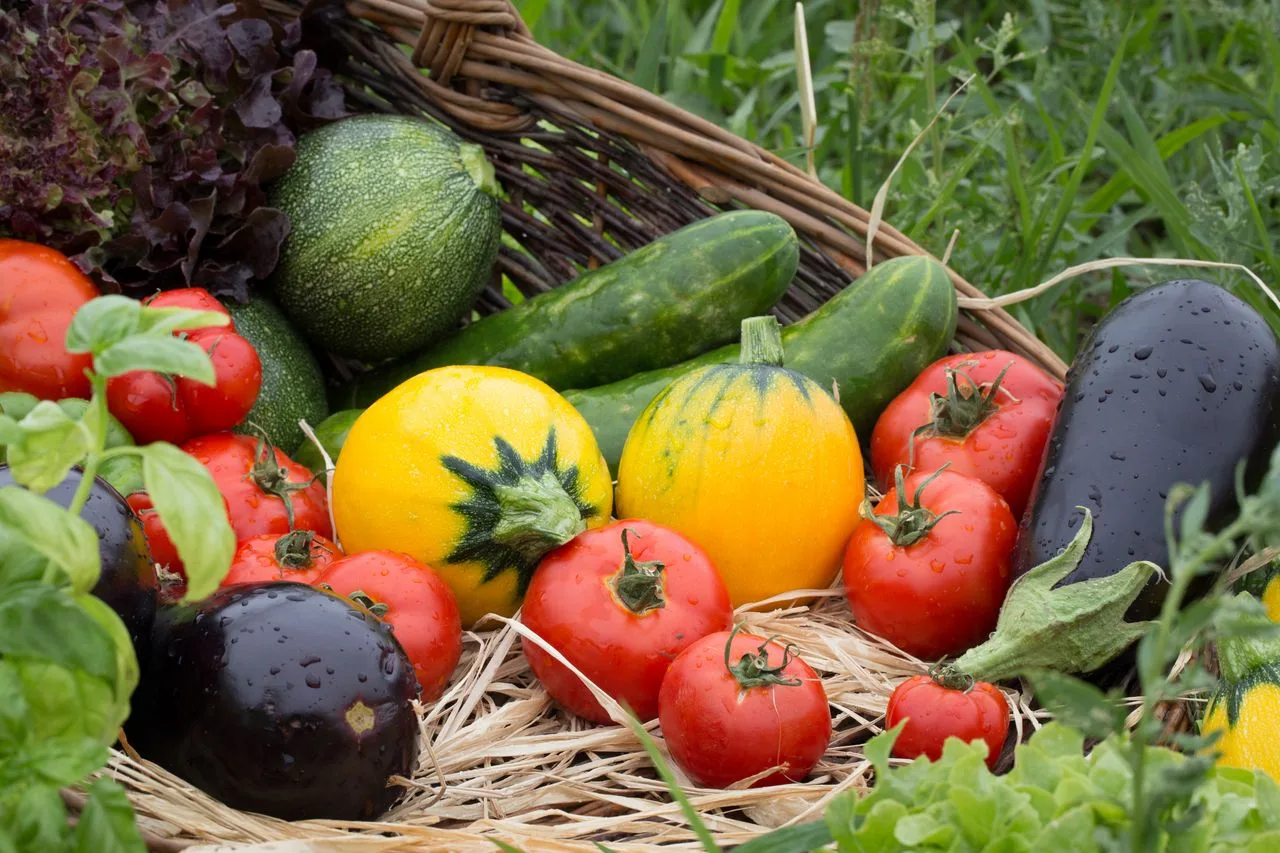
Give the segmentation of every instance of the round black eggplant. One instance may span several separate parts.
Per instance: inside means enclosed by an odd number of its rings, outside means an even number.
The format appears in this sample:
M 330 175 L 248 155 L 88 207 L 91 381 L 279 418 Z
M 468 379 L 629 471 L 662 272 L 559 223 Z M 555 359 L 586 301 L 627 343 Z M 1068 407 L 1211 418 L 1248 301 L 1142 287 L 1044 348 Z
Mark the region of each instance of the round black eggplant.
M 1139 558 L 1169 567 L 1163 517 L 1170 487 L 1178 483 L 1209 484 L 1211 498 L 1208 524 L 1212 529 L 1232 520 L 1238 508 L 1233 484 L 1238 463 L 1246 461 L 1246 483 L 1255 488 L 1280 435 L 1280 344 L 1263 318 L 1244 302 L 1209 281 L 1190 280 L 1165 283 L 1137 293 L 1116 306 L 1095 328 L 1069 371 L 1066 387 L 1028 509 L 1022 521 L 1014 568 L 1015 578 L 1060 552 L 1074 537 L 1082 516 L 1077 506 L 1087 507 L 1094 516 L 1093 534 L 1079 566 L 1058 585 L 1109 576 Z M 1168 586 L 1157 576 L 1143 589 L 1126 614 L 1133 621 L 1157 616 Z
M 227 587 L 197 605 L 163 605 L 157 616 L 149 660 L 125 732 L 138 752 L 232 807 L 287 819 L 372 819 L 386 812 L 400 791 L 386 783 L 394 775 L 410 776 L 418 755 L 418 722 L 411 701 L 419 691 L 411 663 L 387 626 L 369 612 L 330 592 L 290 582 Z
M 92 592 L 118 614 L 128 630 L 140 657 L 148 639 L 156 611 L 158 583 L 155 570 L 140 522 L 127 504 L 125 498 L 102 477 L 96 477 L 80 516 L 97 531 L 102 571 L 100 578 Z M 82 472 L 77 467 L 57 486 L 46 493 L 46 497 L 65 508 L 69 506 L 82 479 Z M 0 487 L 15 485 L 8 465 L 0 465 Z

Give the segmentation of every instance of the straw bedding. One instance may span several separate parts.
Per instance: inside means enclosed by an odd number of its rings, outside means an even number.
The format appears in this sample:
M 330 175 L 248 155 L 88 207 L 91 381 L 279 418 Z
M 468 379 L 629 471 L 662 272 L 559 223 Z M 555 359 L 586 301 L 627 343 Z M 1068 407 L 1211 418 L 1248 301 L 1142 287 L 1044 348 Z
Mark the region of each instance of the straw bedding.
M 582 849 L 599 840 L 615 850 L 641 850 L 660 843 L 678 849 L 696 848 L 693 834 L 656 773 L 639 740 L 623 725 L 589 725 L 556 707 L 532 675 L 521 651 L 521 634 L 532 634 L 515 620 L 503 620 L 489 629 L 465 634 L 463 658 L 447 693 L 436 703 L 419 708 L 423 746 L 416 771 L 398 805 L 379 823 L 287 822 L 231 810 L 154 765 L 117 751 L 108 769 L 129 788 L 143 828 L 155 838 L 247 843 L 313 839 L 311 846 L 252 846 L 261 851 L 356 851 L 494 850 L 493 839 L 504 839 L 527 851 Z M 833 742 L 823 761 L 805 783 L 759 789 L 708 790 L 679 779 L 720 844 L 742 843 L 770 828 L 817 818 L 833 795 L 868 785 L 870 766 L 862 756 L 862 743 L 881 730 L 887 698 L 897 682 L 926 670 L 925 664 L 854 628 L 840 591 L 811 591 L 810 603 L 785 606 L 767 602 L 740 609 L 738 619 L 752 632 L 795 644 L 805 660 L 822 676 L 833 714 Z M 1025 695 L 1009 695 L 1018 736 L 1041 722 Z M 656 721 L 646 728 L 663 747 Z M 187 848 L 203 853 L 224 847 L 206 845 Z M 175 844 L 156 843 L 154 849 L 177 849 Z

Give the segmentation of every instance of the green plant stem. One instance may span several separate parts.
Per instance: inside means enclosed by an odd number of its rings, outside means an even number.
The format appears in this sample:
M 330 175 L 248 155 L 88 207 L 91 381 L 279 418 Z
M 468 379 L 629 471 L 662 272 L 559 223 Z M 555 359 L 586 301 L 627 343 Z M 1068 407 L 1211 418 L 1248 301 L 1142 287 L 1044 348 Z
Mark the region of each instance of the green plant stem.
M 106 423 L 109 416 L 106 397 L 106 378 L 92 371 L 90 377 L 92 392 L 89 405 L 94 412 L 97 425 L 90 449 L 82 466 L 82 476 L 68 509 L 74 515 L 78 516 L 86 504 L 99 468 L 103 460 L 106 442 Z
M 1171 626 L 1179 613 L 1191 580 L 1205 564 L 1225 552 L 1229 552 L 1237 537 L 1247 532 L 1250 525 L 1246 503 L 1234 522 L 1204 544 L 1184 561 L 1181 552 L 1171 556 L 1171 564 L 1177 564 L 1177 570 L 1171 570 L 1170 588 L 1162 604 L 1160 614 L 1144 642 L 1152 642 L 1154 653 L 1148 657 L 1160 672 L 1164 670 L 1169 655 L 1168 644 Z M 1147 683 L 1147 675 L 1139 666 L 1139 673 L 1143 694 L 1140 719 L 1135 727 L 1130 747 L 1130 761 L 1133 773 L 1133 820 L 1134 834 L 1132 850 L 1147 850 L 1150 846 L 1147 836 L 1147 813 L 1149 806 L 1145 797 L 1146 748 L 1150 741 L 1145 723 L 1152 718 L 1156 706 L 1163 696 L 1163 689 L 1157 690 Z M 1160 677 L 1161 689 L 1167 682 L 1167 677 Z

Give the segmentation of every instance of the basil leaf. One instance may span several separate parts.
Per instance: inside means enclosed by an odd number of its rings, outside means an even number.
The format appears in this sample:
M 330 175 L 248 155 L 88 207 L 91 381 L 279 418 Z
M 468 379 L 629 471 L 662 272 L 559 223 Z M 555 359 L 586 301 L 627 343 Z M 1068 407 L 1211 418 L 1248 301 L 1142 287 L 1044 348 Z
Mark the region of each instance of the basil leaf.
M 88 737 L 65 737 L 28 741 L 18 755 L 0 766 L 0 790 L 34 782 L 60 787 L 75 784 L 106 764 L 108 754 L 106 746 Z
M 140 675 L 137 657 L 128 630 L 118 614 L 101 600 L 91 594 L 80 594 L 75 600 L 85 613 L 96 622 L 109 638 L 115 665 L 112 677 L 115 688 L 117 711 L 122 723 L 128 714 L 130 697 L 138 684 Z
M 7 445 L 15 445 L 20 443 L 24 438 L 24 434 L 17 421 L 8 415 L 0 414 L 0 446 Z
M 90 401 L 80 398 L 64 398 L 57 403 L 69 416 L 84 423 L 91 434 L 95 434 L 96 416 L 86 417 L 90 409 Z M 119 420 L 107 412 L 106 417 L 106 441 L 104 447 L 109 449 L 121 446 L 133 446 L 135 442 L 132 436 Z
M 0 755 L 13 753 L 24 740 L 27 734 L 27 719 L 31 711 L 22 691 L 22 684 L 16 670 L 8 661 L 0 660 Z
M 74 737 L 88 737 L 103 745 L 113 743 L 124 717 L 118 712 L 113 685 L 107 680 L 93 676 L 81 670 L 72 670 L 55 663 L 41 660 L 14 658 L 0 662 L 13 665 L 22 685 L 22 692 L 29 707 L 28 726 L 29 737 L 34 740 Z
M 225 502 L 207 469 L 195 459 L 171 444 L 158 442 L 142 448 L 144 485 L 183 563 L 187 579 L 187 592 L 183 601 L 200 600 L 212 593 L 228 572 L 235 547 L 235 537 L 228 520 Z
M 1052 712 L 1056 719 L 1080 731 L 1087 737 L 1101 739 L 1124 729 L 1126 713 L 1116 697 L 1108 696 L 1095 686 L 1080 679 L 1050 670 L 1033 670 L 1026 674 L 1032 685 L 1037 700 Z
M 220 312 L 178 307 L 151 307 L 143 306 L 140 317 L 139 330 L 149 335 L 167 335 L 180 330 L 193 330 L 215 326 L 224 326 L 230 324 L 230 317 Z
M 15 481 L 38 493 L 42 494 L 62 482 L 72 467 L 82 461 L 90 448 L 90 435 L 87 429 L 65 412 L 57 403 L 42 400 L 17 424 L 23 433 L 21 441 L 9 447 L 8 460 Z
M 111 377 L 134 371 L 155 371 L 189 378 L 210 386 L 215 385 L 215 375 L 212 363 L 204 349 L 193 342 L 170 336 L 133 336 L 120 341 L 97 355 L 94 364 L 96 370 L 103 376 Z
M 98 475 L 105 480 L 123 496 L 127 497 L 137 492 L 143 491 L 142 463 L 140 457 L 134 454 L 110 457 L 99 464 Z
M 111 778 L 99 778 L 94 781 L 88 790 L 89 797 L 75 829 L 75 853 L 146 853 L 147 848 L 137 827 L 132 807 L 122 786 Z
M 121 670 L 118 663 L 112 635 L 99 621 L 97 617 L 86 610 L 65 589 L 41 584 L 26 584 L 8 589 L 0 599 L 0 655 L 46 660 L 115 683 Z
M 79 592 L 87 592 L 95 586 L 100 576 L 100 560 L 97 535 L 89 524 L 48 499 L 20 488 L 9 486 L 0 489 L 0 525 L 46 559 L 69 578 L 74 589 Z
M 138 330 L 142 305 L 135 300 L 119 295 L 104 295 L 96 298 L 83 305 L 75 314 L 68 328 L 65 341 L 67 350 L 73 353 L 87 353 L 100 354 Z
M 15 836 L 20 839 L 24 850 L 35 851 L 57 851 L 66 849 L 71 831 L 66 808 L 55 786 L 27 786 L 16 800 L 14 811 L 5 824 L 15 828 Z
M 33 395 L 23 392 L 2 392 L 0 396 L 0 411 L 7 415 L 15 420 L 20 420 L 24 417 L 41 401 Z

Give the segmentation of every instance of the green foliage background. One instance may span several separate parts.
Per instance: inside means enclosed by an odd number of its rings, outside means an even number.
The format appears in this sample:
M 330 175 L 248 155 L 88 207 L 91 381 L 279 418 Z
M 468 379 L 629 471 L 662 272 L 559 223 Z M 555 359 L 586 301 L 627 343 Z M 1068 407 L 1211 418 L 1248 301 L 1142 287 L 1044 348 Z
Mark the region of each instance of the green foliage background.
M 893 180 L 885 218 L 939 256 L 958 229 L 952 263 L 991 295 L 1030 287 L 1072 264 L 1118 255 L 1196 258 L 1247 264 L 1267 282 L 1280 281 L 1274 235 L 1280 191 L 1280 5 L 1268 0 L 1166 0 L 1123 4 L 1104 0 L 1036 0 L 1020 3 L 913 0 L 808 0 L 805 8 L 818 117 L 815 157 L 821 180 L 866 208 L 900 156 L 963 79 L 978 75 L 950 105 Z M 516 0 L 539 41 L 571 58 L 634 81 L 803 165 L 805 161 L 794 55 L 794 4 L 783 0 Z M 1183 275 L 1217 278 L 1261 308 L 1266 298 L 1240 273 L 1150 267 L 1092 275 L 1015 308 L 1020 320 L 1068 358 L 1088 325 L 1134 286 Z

